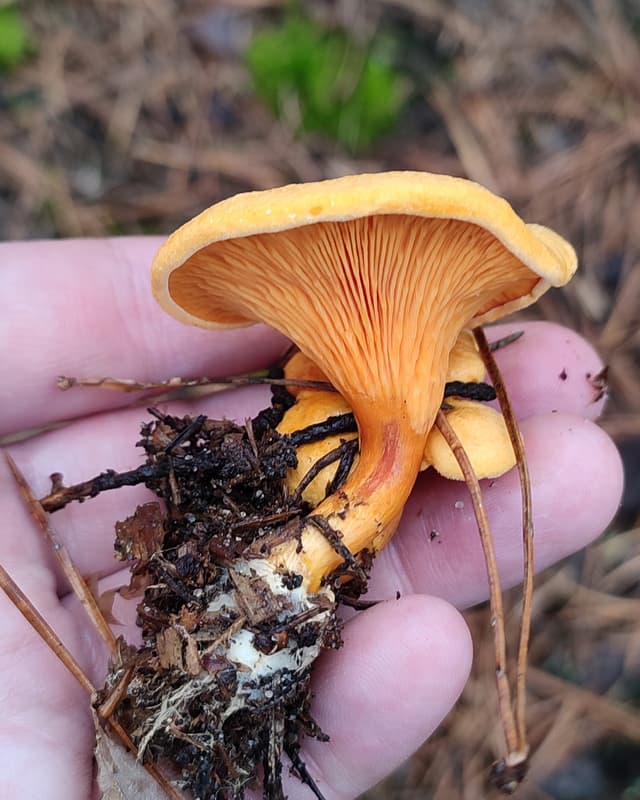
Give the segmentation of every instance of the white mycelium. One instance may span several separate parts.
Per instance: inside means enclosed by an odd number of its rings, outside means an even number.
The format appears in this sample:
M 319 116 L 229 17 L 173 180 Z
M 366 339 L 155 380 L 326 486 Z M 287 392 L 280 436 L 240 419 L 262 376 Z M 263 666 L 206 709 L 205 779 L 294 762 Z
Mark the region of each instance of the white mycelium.
M 228 636 L 221 636 L 206 653 L 214 659 L 223 659 L 236 670 L 235 692 L 215 709 L 220 726 L 232 714 L 244 708 L 257 708 L 275 701 L 282 690 L 303 679 L 320 652 L 322 641 L 322 633 L 334 614 L 335 602 L 332 590 L 326 586 L 312 595 L 302 586 L 291 588 L 272 564 L 262 558 L 233 563 L 233 573 L 259 583 L 261 592 L 269 594 L 276 613 L 269 620 L 269 624 L 288 632 L 283 645 L 268 654 L 256 646 L 254 632 L 245 627 L 233 630 L 239 624 L 245 623 L 242 600 L 238 600 L 238 588 L 216 595 L 207 608 L 207 616 L 211 618 L 223 613 L 233 619 Z M 147 747 L 156 733 L 176 722 L 189 702 L 199 695 L 209 692 L 218 679 L 218 674 L 203 669 L 200 673 L 165 696 L 157 713 L 149 720 L 147 729 L 138 746 L 138 757 L 142 758 Z M 312 624 L 317 632 L 304 647 L 298 643 L 299 630 Z

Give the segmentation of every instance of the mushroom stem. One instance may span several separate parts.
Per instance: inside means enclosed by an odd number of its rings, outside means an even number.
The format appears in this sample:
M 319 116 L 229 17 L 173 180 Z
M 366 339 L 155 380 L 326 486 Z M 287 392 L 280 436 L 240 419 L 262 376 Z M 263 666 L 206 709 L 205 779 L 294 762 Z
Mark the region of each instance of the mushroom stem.
M 398 414 L 373 424 L 359 420 L 360 442 L 360 456 L 357 464 L 339 491 L 330 496 L 314 509 L 314 516 L 322 516 L 352 554 L 356 555 L 364 549 L 376 553 L 385 546 L 395 531 L 403 509 L 417 476 L 423 456 L 426 436 L 418 434 Z M 302 574 L 308 592 L 317 591 L 323 579 L 343 563 L 343 558 L 316 525 L 303 521 L 301 536 L 301 549 L 297 539 L 285 543 L 274 549 L 269 559 L 278 563 L 279 569 Z

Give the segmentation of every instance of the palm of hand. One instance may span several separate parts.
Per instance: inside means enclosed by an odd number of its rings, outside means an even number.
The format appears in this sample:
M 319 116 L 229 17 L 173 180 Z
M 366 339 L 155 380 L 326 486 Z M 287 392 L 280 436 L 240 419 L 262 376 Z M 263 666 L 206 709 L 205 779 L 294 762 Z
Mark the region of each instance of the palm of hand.
M 140 461 L 133 447 L 142 410 L 118 408 L 130 398 L 98 391 L 57 396 L 53 387 L 58 372 L 160 378 L 175 374 L 232 374 L 263 366 L 282 350 L 283 340 L 259 328 L 216 336 L 180 327 L 155 308 L 146 287 L 146 267 L 156 243 L 145 239 L 109 242 L 3 245 L 8 265 L 0 279 L 8 283 L 6 296 L 31 298 L 31 305 L 16 303 L 6 322 L 14 349 L 3 355 L 4 374 L 13 378 L 0 389 L 3 435 L 78 414 L 76 422 L 12 446 L 11 453 L 39 495 L 49 491 L 45 477 L 55 469 L 63 472 L 67 483 L 84 479 L 108 467 L 126 470 Z M 309 742 L 303 755 L 326 798 L 351 798 L 377 781 L 404 759 L 427 737 L 454 703 L 466 680 L 472 653 L 467 628 L 454 606 L 463 607 L 486 598 L 484 565 L 465 489 L 426 473 L 420 477 L 394 542 L 377 559 L 369 594 L 387 601 L 353 618 L 345 628 L 345 648 L 322 659 L 315 676 L 315 717 L 331 738 L 330 744 Z M 602 531 L 615 511 L 621 489 L 620 461 L 609 439 L 591 423 L 602 410 L 585 375 L 601 369 L 596 355 L 580 337 L 554 325 L 532 324 L 521 341 L 498 353 L 505 379 L 523 426 L 533 482 L 538 570 L 578 549 Z M 10 797 L 41 797 L 85 800 L 92 796 L 94 738 L 86 694 L 5 598 L 1 597 L 0 682 L 4 712 L 0 721 L 0 795 Z M 69 595 L 47 547 L 19 497 L 9 471 L 0 466 L 5 528 L 0 544 L 0 560 L 76 656 L 95 685 L 103 679 L 106 653 L 76 600 Z M 100 589 L 127 582 L 112 557 L 113 525 L 146 497 L 145 489 L 125 489 L 55 514 L 52 520 L 84 575 L 101 575 Z M 485 487 L 485 502 L 492 522 L 503 583 L 512 586 L 521 576 L 519 488 L 511 472 Z M 235 391 L 200 402 L 197 409 L 213 417 L 227 415 L 242 420 L 267 404 L 267 393 L 255 388 Z M 135 637 L 131 604 L 114 608 L 116 616 L 129 623 L 116 632 Z M 33 319 L 43 320 L 46 313 L 63 322 L 50 331 L 35 329 L 41 341 L 33 342 Z M 293 780 L 287 791 L 290 797 L 306 797 L 309 791 Z M 90 286 L 78 280 L 84 263 L 94 265 Z M 79 287 L 72 301 L 63 286 Z M 503 325 L 491 337 L 505 335 Z M 187 413 L 178 403 L 170 410 Z M 25 396 L 13 397 L 17 385 Z

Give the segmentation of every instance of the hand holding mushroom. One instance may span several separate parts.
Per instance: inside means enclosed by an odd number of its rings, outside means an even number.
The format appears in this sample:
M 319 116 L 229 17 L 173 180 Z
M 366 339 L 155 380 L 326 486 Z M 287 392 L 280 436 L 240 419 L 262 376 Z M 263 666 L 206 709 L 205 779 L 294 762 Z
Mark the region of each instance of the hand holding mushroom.
M 312 638 L 292 627 L 288 667 L 281 656 L 243 656 L 253 636 L 246 630 L 240 662 L 259 680 L 275 686 L 292 669 L 301 683 L 319 648 L 335 641 L 334 618 L 325 605 L 344 601 L 342 579 L 358 577 L 357 594 L 365 589 L 370 560 L 390 541 L 421 466 L 443 450 L 432 444 L 435 423 L 469 487 L 486 558 L 495 635 L 497 689 L 506 743 L 506 757 L 495 765 L 499 784 L 511 792 L 526 773 L 525 674 L 533 570 L 531 492 L 522 438 L 483 333 L 475 335 L 504 411 L 523 486 L 525 592 L 514 705 L 508 679 L 502 603 L 494 549 L 477 477 L 462 443 L 440 409 L 445 393 L 445 379 L 464 328 L 492 320 L 530 304 L 549 287 L 566 284 L 577 266 L 572 246 L 548 228 L 523 223 L 507 203 L 471 181 L 427 173 L 395 172 L 356 176 L 239 195 L 217 204 L 178 230 L 160 250 L 151 269 L 154 294 L 164 308 L 180 321 L 206 328 L 245 326 L 260 320 L 285 333 L 349 404 L 357 423 L 359 454 L 341 485 L 333 488 L 313 511 L 283 531 L 278 545 L 262 544 L 242 562 L 241 573 L 261 576 L 262 594 L 279 593 L 274 586 L 294 575 L 303 595 L 295 601 L 286 619 L 314 617 L 317 630 Z M 229 708 L 253 706 L 262 689 L 247 691 L 242 680 Z M 303 703 L 293 696 L 280 704 L 284 721 Z M 169 712 L 160 712 L 142 741 L 146 744 L 158 731 Z M 471 427 L 464 409 L 453 409 L 457 423 L 472 438 Z M 297 736 L 285 721 L 279 739 Z M 225 604 L 245 608 L 237 592 Z M 169 696 L 184 699 L 182 686 Z M 314 403 L 302 395 L 298 404 Z M 264 765 L 268 783 L 272 768 Z
M 231 373 L 268 363 L 282 347 L 282 339 L 261 329 L 221 334 L 223 347 L 212 336 L 174 324 L 153 308 L 144 289 L 144 267 L 150 244 L 127 240 L 108 244 L 94 242 L 4 245 L 7 267 L 1 276 L 14 298 L 36 294 L 29 312 L 26 302 L 14 304 L 6 323 L 17 350 L 3 355 L 4 369 L 14 376 L 13 386 L 30 387 L 23 399 L 6 398 L 5 432 L 44 425 L 64 416 L 71 401 L 79 414 L 101 413 L 11 447 L 13 455 L 40 493 L 47 491 L 41 480 L 55 465 L 71 483 L 108 466 L 126 468 L 136 463 L 131 449 L 140 410 L 121 408 L 127 397 L 84 393 L 72 399 L 52 397 L 49 386 L 58 372 L 96 372 L 155 377 L 177 374 Z M 317 767 L 314 777 L 325 797 L 354 797 L 405 758 L 443 717 L 463 686 L 470 659 L 468 635 L 461 619 L 439 596 L 461 607 L 484 598 L 486 590 L 482 559 L 463 487 L 423 472 L 405 510 L 398 534 L 375 561 L 369 595 L 387 601 L 355 617 L 344 630 L 345 647 L 321 659 L 315 677 L 314 717 L 331 737 L 330 744 L 307 741 L 305 759 Z M 579 338 L 553 326 L 532 324 L 518 342 L 498 354 L 516 409 L 529 419 L 523 424 L 533 477 L 539 568 L 576 549 L 602 531 L 616 507 L 621 483 L 619 462 L 609 439 L 584 418 L 596 418 L 600 405 L 593 402 L 583 374 L 599 370 L 597 358 Z M 16 764 L 38 761 L 39 771 L 23 770 L 12 796 L 27 792 L 85 800 L 89 796 L 91 741 L 85 698 L 11 607 L 3 613 L 3 685 L 13 687 L 4 720 L 20 717 L 24 733 L 3 741 L 2 779 L 12 781 Z M 376 524 L 376 547 L 392 532 L 424 457 L 424 447 L 403 440 L 412 430 L 426 428 L 442 399 L 422 401 L 415 393 L 434 384 L 442 390 L 447 366 L 434 368 L 435 378 L 415 379 L 415 357 L 399 378 L 389 373 L 397 359 L 377 364 L 361 351 L 347 363 L 360 385 L 401 385 L 406 394 L 391 413 L 396 391 L 350 390 L 331 371 L 344 354 L 333 352 L 324 370 L 353 407 L 360 426 L 374 425 L 368 444 L 384 458 L 361 457 L 365 491 L 357 488 L 353 474 L 344 492 L 382 510 Z M 58 597 L 48 555 L 7 478 L 7 522 L 16 535 L 2 540 L 2 560 L 63 634 L 87 669 L 93 662 L 96 645 L 86 633 L 86 622 L 71 598 Z M 114 572 L 108 529 L 114 517 L 125 516 L 145 492 L 135 489 L 135 498 L 114 494 L 62 512 L 55 520 L 84 574 Z M 516 583 L 520 575 L 519 512 L 513 472 L 496 480 L 485 496 L 497 542 L 503 582 Z M 264 393 L 243 390 L 201 402 L 209 417 L 232 415 L 241 420 L 264 405 Z M 31 319 L 42 319 L 46 309 L 66 324 L 46 333 L 27 359 L 18 351 Z M 335 286 L 325 287 L 320 311 L 340 326 L 352 308 L 331 309 Z M 570 376 L 551 397 L 545 384 L 565 367 Z M 431 359 L 456 341 L 459 329 L 440 345 L 423 343 Z M 114 279 L 119 269 L 139 289 L 134 295 Z M 316 547 L 331 561 L 334 551 L 319 534 Z M 34 656 L 17 664 L 12 654 L 26 646 Z M 94 282 L 77 280 L 87 262 L 92 264 Z M 395 482 L 390 504 L 382 493 L 390 476 Z M 524 292 L 535 291 L 538 279 L 523 277 Z M 321 511 L 333 520 L 347 509 L 343 506 Z M 354 348 L 376 343 L 366 330 Z M 388 446 L 392 440 L 403 449 L 400 463 Z M 29 733 L 40 728 L 51 732 L 46 741 Z M 317 340 L 311 344 L 322 351 L 334 343 Z M 395 310 L 385 325 L 389 331 L 399 317 Z M 356 536 L 367 526 L 356 514 Z M 299 796 L 297 784 L 289 785 L 289 797 Z M 581 498 L 574 508 L 567 500 L 574 493 Z M 315 559 L 308 567 L 310 583 L 314 580 Z M 430 538 L 429 531 L 438 530 L 437 546 Z M 58 263 L 62 271 L 54 275 L 50 262 Z M 54 741 L 67 742 L 61 753 Z M 88 308 L 100 310 L 82 319 Z M 77 287 L 71 298 L 66 285 Z

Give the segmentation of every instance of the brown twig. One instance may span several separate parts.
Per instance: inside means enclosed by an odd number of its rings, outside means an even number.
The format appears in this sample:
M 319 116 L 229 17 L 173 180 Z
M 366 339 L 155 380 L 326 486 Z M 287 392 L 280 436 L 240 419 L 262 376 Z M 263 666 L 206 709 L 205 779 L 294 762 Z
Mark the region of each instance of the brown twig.
M 130 379 L 107 377 L 90 377 L 82 378 L 63 376 L 57 377 L 57 385 L 60 390 L 65 391 L 73 387 L 96 388 L 127 392 L 172 390 L 208 386 L 235 386 L 260 385 L 291 386 L 329 391 L 336 391 L 330 383 L 324 381 L 302 380 L 270 377 L 264 374 L 252 374 L 243 376 L 225 377 L 202 377 L 194 379 L 186 379 L 178 377 L 170 378 L 164 381 L 155 382 L 151 381 L 147 382 Z
M 127 392 L 150 391 L 161 391 L 219 385 L 223 387 L 230 386 L 267 385 L 313 389 L 324 391 L 337 391 L 330 382 L 289 378 L 277 378 L 262 374 L 251 374 L 231 377 L 202 377 L 194 379 L 175 377 L 160 382 L 147 382 L 130 379 L 107 377 L 90 377 L 82 378 L 63 376 L 57 377 L 57 387 L 64 392 L 74 387 L 95 388 Z M 444 396 L 457 396 L 484 401 L 495 399 L 491 393 L 491 387 L 483 383 L 453 381 L 445 385 Z M 509 335 L 491 345 L 492 349 L 498 349 L 518 339 L 524 333 L 520 331 Z
M 49 624 L 0 563 L 0 587 L 26 620 L 54 653 L 87 693 L 90 697 L 95 696 L 96 690 L 82 668 Z M 98 711 L 101 721 L 108 724 L 124 746 L 137 756 L 137 749 L 127 733 L 115 719 L 103 715 Z M 153 777 L 171 800 L 183 800 L 182 795 L 176 792 L 164 776 L 151 764 L 142 764 L 148 773 Z
M 87 693 L 91 695 L 95 693 L 94 687 L 76 660 L 48 623 L 3 567 L 0 564 L 0 586 L 10 600 L 16 607 L 27 621 L 56 655 Z
M 317 423 L 313 423 L 299 430 L 293 432 L 287 435 L 290 442 L 296 448 L 302 445 L 311 443 L 326 438 L 327 436 L 348 433 L 357 432 L 357 425 L 353 413 L 349 412 L 329 417 Z
M 337 461 L 341 461 L 345 456 L 350 457 L 349 465 L 353 463 L 353 457 L 358 448 L 358 439 L 343 442 L 338 446 L 317 460 L 311 467 L 303 477 L 293 493 L 292 498 L 293 502 L 298 503 L 302 495 L 305 490 L 325 467 Z M 333 491 L 337 490 L 332 488 Z
M 341 556 L 345 565 L 357 579 L 366 585 L 367 577 L 366 570 L 355 556 L 343 542 L 340 533 L 334 529 L 325 517 L 318 515 L 310 515 L 305 518 L 305 522 L 314 525 L 322 534 L 337 554 Z
M 440 410 L 437 415 L 435 424 L 452 451 L 460 467 L 470 494 L 484 553 L 489 586 L 489 594 L 496 663 L 496 681 L 499 710 L 508 753 L 505 762 L 505 769 L 511 770 L 526 761 L 526 753 L 521 753 L 518 748 L 519 741 L 512 706 L 510 689 L 507 674 L 507 665 L 505 624 L 503 602 L 493 541 L 478 479 L 460 440 L 446 418 L 445 414 Z M 511 792 L 511 773 L 507 781 L 501 781 L 501 787 Z
M 520 330 L 521 331 L 516 331 L 490 343 L 489 348 L 492 353 L 509 345 L 520 339 L 524 335 L 524 331 Z
M 43 507 L 36 497 L 21 471 L 9 453 L 5 451 L 4 456 L 15 480 L 31 514 L 50 545 L 73 591 L 101 637 L 109 649 L 112 655 L 117 652 L 117 639 L 100 610 L 96 600 L 78 569 L 71 558 L 65 546 L 53 528 Z
M 50 513 L 61 509 L 71 502 L 80 501 L 97 496 L 101 492 L 115 489 L 125 486 L 132 486 L 167 475 L 172 462 L 168 458 L 156 464 L 144 464 L 135 469 L 120 473 L 113 470 L 108 470 L 86 481 L 68 487 L 61 484 L 57 472 L 52 491 L 47 495 L 39 499 L 39 503 L 45 512 Z
M 531 483 L 523 438 L 499 368 L 495 360 L 482 328 L 475 328 L 474 335 L 482 357 L 494 387 L 516 457 L 521 489 L 522 505 L 522 528 L 524 569 L 521 623 L 517 658 L 515 716 L 518 738 L 518 751 L 528 752 L 526 725 L 526 677 L 532 612 L 534 572 L 533 520 Z
M 285 751 L 290 760 L 294 770 L 297 772 L 301 781 L 306 784 L 318 800 L 325 800 L 324 796 L 311 775 L 299 753 L 299 749 L 285 743 Z
M 135 670 L 135 664 L 130 664 L 124 671 L 121 677 L 108 696 L 96 709 L 96 712 L 102 720 L 110 720 L 117 707 L 125 696 Z

